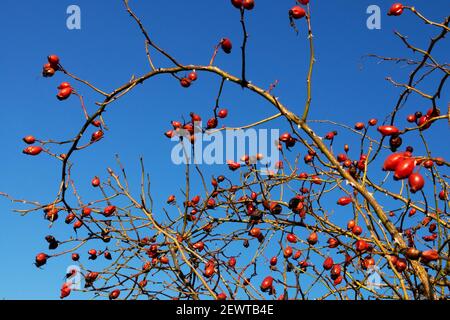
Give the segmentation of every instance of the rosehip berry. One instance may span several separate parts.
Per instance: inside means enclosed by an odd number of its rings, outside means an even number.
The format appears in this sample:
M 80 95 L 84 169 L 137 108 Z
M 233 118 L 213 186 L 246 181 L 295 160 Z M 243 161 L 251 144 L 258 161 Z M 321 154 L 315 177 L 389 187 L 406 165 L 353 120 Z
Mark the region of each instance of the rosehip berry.
M 255 1 L 253 0 L 243 0 L 243 5 L 244 9 L 248 10 L 252 10 L 253 9 L 255 5 Z
M 407 158 L 403 160 L 396 166 L 394 174 L 394 178 L 395 180 L 399 180 L 407 178 L 411 175 L 415 167 L 416 161 L 415 159 L 411 158 Z
M 400 16 L 403 12 L 403 5 L 400 3 L 394 3 L 390 8 L 388 14 L 390 16 Z
M 34 136 L 30 135 L 25 137 L 24 136 L 23 141 L 27 144 L 31 144 L 35 143 L 36 140 Z
M 116 212 L 116 207 L 117 206 L 111 205 L 104 208 L 103 213 L 104 216 L 107 217 L 111 216 L 112 214 Z
M 263 292 L 268 291 L 266 290 L 272 289 L 273 285 L 273 278 L 271 276 L 267 276 L 262 282 L 260 287 Z
M 355 125 L 355 129 L 361 131 L 359 130 L 363 130 L 365 126 L 364 123 L 361 122 L 357 122 Z
M 413 173 L 409 176 L 408 181 L 410 187 L 410 191 L 413 193 L 417 193 L 416 192 L 421 190 L 424 186 L 425 182 L 423 176 L 419 173 Z
M 234 7 L 239 9 L 242 8 L 243 4 L 243 0 L 231 0 L 231 2 Z
M 99 131 L 94 132 L 91 137 L 91 142 L 96 142 L 103 138 L 104 134 L 105 133 L 101 130 L 97 130 Z
M 261 230 L 259 228 L 255 227 L 256 228 L 252 228 L 249 232 L 249 233 L 251 236 L 256 238 L 260 236 L 261 234 Z
M 188 78 L 190 81 L 196 81 L 198 77 L 197 78 L 197 73 L 194 71 L 193 71 L 189 73 Z
M 294 6 L 290 9 L 289 14 L 290 16 L 295 19 L 300 19 L 306 16 L 306 12 L 302 7 L 298 6 Z
M 379 126 L 377 130 L 384 136 L 388 136 L 397 135 L 399 134 L 399 129 L 394 126 L 386 125 L 382 126 Z
M 49 64 L 51 64 L 52 66 L 56 66 L 58 65 L 60 60 L 58 56 L 56 55 L 50 55 L 47 57 Z
M 91 215 L 92 209 L 88 207 L 84 207 L 82 210 L 82 216 L 85 217 Z
M 114 300 L 118 298 L 120 294 L 120 290 L 118 289 L 113 290 L 109 295 L 109 299 L 111 300 Z
M 181 86 L 185 88 L 186 88 L 190 87 L 191 83 L 191 80 L 187 78 L 182 78 L 180 81 Z
M 232 42 L 227 38 L 223 38 L 221 41 L 221 47 L 224 52 L 228 54 L 231 53 L 232 47 Z
M 100 181 L 99 177 L 95 176 L 91 181 L 92 186 L 94 187 L 98 187 L 100 185 Z
M 327 257 L 324 262 L 323 264 L 323 268 L 326 270 L 330 270 L 333 267 L 334 263 L 333 259 L 331 257 Z
M 218 114 L 217 114 L 219 118 L 226 118 L 228 114 L 228 110 L 226 109 L 222 109 L 220 110 L 219 110 Z
M 342 197 L 338 199 L 337 204 L 343 206 L 345 206 L 349 204 L 353 201 L 351 197 Z
M 71 87 L 67 87 L 60 90 L 59 91 L 57 95 L 57 99 L 61 101 L 66 99 L 69 98 L 72 93 L 72 89 L 73 90 Z
M 42 147 L 38 146 L 29 146 L 23 150 L 23 153 L 29 155 L 34 156 L 39 155 L 42 151 L 43 150 Z

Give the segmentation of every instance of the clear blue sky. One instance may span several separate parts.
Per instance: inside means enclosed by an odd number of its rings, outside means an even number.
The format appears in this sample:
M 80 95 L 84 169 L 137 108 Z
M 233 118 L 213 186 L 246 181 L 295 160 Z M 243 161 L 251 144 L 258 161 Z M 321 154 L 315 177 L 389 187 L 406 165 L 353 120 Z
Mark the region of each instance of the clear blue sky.
M 140 75 L 148 71 L 143 37 L 124 9 L 121 1 L 76 1 L 82 12 L 82 30 L 66 29 L 66 7 L 74 2 L 65 0 L 39 1 L 21 1 L 5 0 L 0 15 L 0 33 L 2 41 L 0 87 L 1 96 L 0 121 L 1 150 L 0 171 L 0 190 L 17 197 L 44 202 L 53 200 L 59 184 L 60 164 L 43 156 L 32 158 L 22 155 L 22 137 L 31 133 L 39 138 L 65 139 L 73 136 L 83 123 L 77 99 L 59 102 L 55 99 L 56 85 L 66 79 L 60 74 L 48 80 L 39 75 L 48 54 L 57 53 L 67 69 L 108 92 L 128 81 L 133 74 Z M 384 15 L 392 1 L 378 0 L 338 1 L 312 0 L 313 24 L 316 46 L 316 63 L 311 119 L 328 119 L 349 124 L 375 117 L 382 119 L 393 106 L 399 92 L 383 79 L 389 75 L 400 81 L 406 80 L 406 68 L 360 58 L 365 54 L 372 53 L 389 56 L 412 56 L 391 32 L 396 28 L 420 47 L 439 30 L 423 25 L 411 13 L 395 19 Z M 106 138 L 92 149 L 76 154 L 75 178 L 81 192 L 91 199 L 89 181 L 93 175 L 106 176 L 105 167 L 114 165 L 114 154 L 119 153 L 129 172 L 137 176 L 139 155 L 144 156 L 151 177 L 154 198 L 161 200 L 178 189 L 183 182 L 182 167 L 175 167 L 170 161 L 171 144 L 161 134 L 169 128 L 169 122 L 193 111 L 210 114 L 220 81 L 210 75 L 201 75 L 194 87 L 184 91 L 169 75 L 150 81 L 111 106 L 105 116 L 110 129 Z M 220 54 L 215 62 L 226 70 L 239 75 L 240 59 L 238 48 L 241 37 L 239 14 L 227 0 L 169 1 L 129 1 L 141 18 L 156 42 L 186 64 L 208 64 L 214 44 L 224 37 L 232 38 L 236 48 L 230 56 Z M 276 91 L 282 102 L 293 110 L 300 111 L 305 97 L 304 85 L 308 51 L 304 21 L 299 24 L 301 34 L 297 37 L 289 25 L 286 12 L 295 1 L 256 0 L 256 9 L 248 14 L 247 26 L 250 36 L 248 46 L 248 79 L 264 88 L 276 80 L 280 81 Z M 17 206 L 0 198 L 0 299 L 54 299 L 58 297 L 66 266 L 70 264 L 70 257 L 56 259 L 40 270 L 33 265 L 35 253 L 47 250 L 44 236 L 51 233 L 62 236 L 64 228 L 56 226 L 51 231 L 39 212 L 22 218 L 11 210 Z M 236 127 L 273 114 L 273 107 L 235 86 L 225 87 L 222 103 L 231 112 L 226 124 Z M 416 5 L 431 19 L 441 21 L 450 8 L 448 0 L 407 2 Z M 382 30 L 366 29 L 366 8 L 371 4 L 378 4 L 382 9 Z M 102 98 L 77 83 L 75 88 L 85 96 L 88 110 L 93 111 L 95 102 Z M 440 137 L 448 136 L 448 126 L 443 122 L 425 134 Z M 443 63 L 450 49 L 448 41 L 441 43 L 436 58 Z M 425 112 L 421 99 L 411 99 L 407 114 L 419 109 Z M 430 147 L 442 150 L 441 156 L 449 157 L 450 153 L 439 145 L 442 139 L 433 139 Z M 287 130 L 285 121 L 276 121 L 270 126 Z M 207 173 L 218 172 L 221 168 L 205 168 Z M 441 101 L 449 102 L 448 87 Z M 156 65 L 166 65 L 166 60 L 156 59 Z M 339 143 L 346 142 L 343 134 Z M 404 145 L 416 142 L 407 140 Z

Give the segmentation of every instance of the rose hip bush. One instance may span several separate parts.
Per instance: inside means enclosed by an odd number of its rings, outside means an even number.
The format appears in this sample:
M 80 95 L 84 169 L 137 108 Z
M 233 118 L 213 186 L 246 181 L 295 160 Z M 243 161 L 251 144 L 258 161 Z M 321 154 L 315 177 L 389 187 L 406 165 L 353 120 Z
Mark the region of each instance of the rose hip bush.
M 59 73 L 67 79 L 54 89 L 57 100 L 79 99 L 85 122 L 73 138 L 65 141 L 45 140 L 30 135 L 23 138 L 25 155 L 57 158 L 63 166 L 61 184 L 53 202 L 43 204 L 4 196 L 31 206 L 21 212 L 42 212 L 50 224 L 66 224 L 67 239 L 59 239 L 47 234 L 42 252 L 37 252 L 34 263 L 42 269 L 54 259 L 70 259 L 80 266 L 85 285 L 80 290 L 111 299 L 313 299 L 443 299 L 449 296 L 449 265 L 448 161 L 439 154 L 444 150 L 429 150 L 427 130 L 449 122 L 448 106 L 440 99 L 450 72 L 448 64 L 435 59 L 433 53 L 449 31 L 449 16 L 442 22 L 431 21 L 416 8 L 398 3 L 393 4 L 387 12 L 391 19 L 400 19 L 405 15 L 413 15 L 424 28 L 433 28 L 436 34 L 425 48 L 415 47 L 405 35 L 394 32 L 406 49 L 415 52 L 415 60 L 370 55 L 381 61 L 406 62 L 410 70 L 405 84 L 388 79 L 401 92 L 397 101 L 393 102 L 391 113 L 352 124 L 339 124 L 327 119 L 329 132 L 321 136 L 315 128 L 320 124 L 310 118 L 312 76 L 315 62 L 313 30 L 311 21 L 313 1 L 299 1 L 286 9 L 286 18 L 295 32 L 307 33 L 309 68 L 305 89 L 307 96 L 302 113 L 296 114 L 272 94 L 276 82 L 267 90 L 246 80 L 246 45 L 248 40 L 246 15 L 256 14 L 257 0 L 232 0 L 230 5 L 239 12 L 243 38 L 239 40 L 219 36 L 208 65 L 184 65 L 153 41 L 144 24 L 125 0 L 124 7 L 145 38 L 150 71 L 129 81 L 108 93 L 68 71 L 64 57 L 49 55 L 41 74 L 49 79 Z M 264 154 L 244 155 L 217 168 L 217 175 L 205 177 L 197 165 L 186 165 L 186 181 L 181 192 L 167 195 L 163 212 L 154 212 L 149 180 L 142 160 L 140 193 L 134 194 L 128 184 L 126 172 L 118 158 L 118 169 L 108 168 L 105 176 L 92 175 L 91 184 L 99 196 L 95 201 L 83 202 L 72 177 L 71 166 L 75 153 L 95 152 L 95 147 L 108 135 L 103 114 L 114 102 L 151 78 L 170 73 L 185 91 L 202 79 L 202 73 L 213 73 L 221 84 L 212 116 L 205 118 L 193 110 L 186 113 L 186 119 L 173 119 L 160 139 L 178 138 L 189 151 L 194 146 L 195 132 L 209 129 L 226 130 L 234 115 L 219 104 L 223 86 L 239 86 L 271 105 L 275 112 L 274 116 L 249 124 L 246 129 L 283 117 L 287 126 L 276 142 L 282 158 L 268 175 L 262 175 Z M 242 65 L 240 76 L 230 74 L 215 64 L 216 55 L 227 55 L 238 49 Z M 84 90 L 92 90 L 104 99 L 94 112 L 88 113 L 82 96 Z M 155 53 L 167 59 L 169 67 L 154 66 L 152 57 Z M 419 108 L 405 103 L 412 94 L 423 99 Z M 73 289 L 69 283 L 62 283 L 60 297 L 68 297 Z M 340 131 L 348 131 L 355 137 L 352 141 L 339 141 Z M 375 269 L 379 277 L 378 288 L 368 284 Z M 434 88 L 433 92 L 422 90 L 420 84 L 426 81 Z M 404 146 L 403 139 L 408 136 L 418 145 Z M 201 185 L 204 190 L 201 194 L 192 191 L 192 185 Z M 401 108 L 411 113 L 404 119 L 399 116 Z M 414 152 L 419 145 L 427 152 Z M 347 211 L 344 219 L 340 207 Z M 449 147 L 443 140 L 442 148 Z

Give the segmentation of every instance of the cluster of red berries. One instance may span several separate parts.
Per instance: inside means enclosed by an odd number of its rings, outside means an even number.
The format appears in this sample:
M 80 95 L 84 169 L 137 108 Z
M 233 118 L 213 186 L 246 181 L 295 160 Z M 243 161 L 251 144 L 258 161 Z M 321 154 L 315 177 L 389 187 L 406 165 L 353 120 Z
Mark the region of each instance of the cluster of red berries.
M 31 135 L 27 136 L 22 139 L 26 144 L 31 145 L 23 149 L 23 153 L 28 155 L 35 156 L 39 154 L 43 151 L 43 148 L 39 146 L 32 146 L 36 141 L 35 137 Z
M 192 70 L 187 76 L 180 79 L 180 85 L 185 88 L 187 88 L 191 86 L 192 82 L 196 81 L 198 77 L 197 78 L 197 74 L 195 70 Z
M 424 187 L 425 181 L 422 175 L 419 172 L 413 173 L 417 163 L 417 159 L 413 158 L 411 152 L 407 151 L 405 152 L 393 153 L 386 158 L 383 166 L 383 170 L 388 171 L 394 171 L 394 180 L 400 180 L 408 178 L 408 182 L 410 187 L 411 192 L 416 193 L 414 192 L 420 191 Z M 431 164 L 427 163 L 427 167 Z
M 175 136 L 184 137 L 188 136 L 192 145 L 195 141 L 195 133 L 201 129 L 196 127 L 194 127 L 202 121 L 202 117 L 192 111 L 190 114 L 191 121 L 183 124 L 182 122 L 178 121 L 171 121 L 171 126 L 172 124 L 173 129 L 167 131 L 163 134 L 169 139 L 175 137 Z M 206 129 L 215 129 L 218 125 L 218 118 L 224 119 L 228 116 L 228 109 L 220 109 L 217 113 L 215 110 L 215 115 L 208 120 L 206 125 Z
M 416 123 L 417 126 L 419 126 L 419 130 L 423 131 L 431 127 L 432 122 L 429 120 L 440 115 L 440 110 L 437 108 L 430 108 L 424 116 L 421 111 L 417 111 L 416 113 L 408 115 L 406 120 L 410 123 Z
M 45 77 L 52 77 L 59 68 L 59 57 L 56 55 L 52 55 L 48 56 L 48 63 L 44 64 L 42 74 Z
M 70 97 L 71 93 L 72 95 L 73 89 L 69 82 L 63 82 L 57 87 L 58 91 L 58 92 L 56 96 L 58 100 L 65 100 Z

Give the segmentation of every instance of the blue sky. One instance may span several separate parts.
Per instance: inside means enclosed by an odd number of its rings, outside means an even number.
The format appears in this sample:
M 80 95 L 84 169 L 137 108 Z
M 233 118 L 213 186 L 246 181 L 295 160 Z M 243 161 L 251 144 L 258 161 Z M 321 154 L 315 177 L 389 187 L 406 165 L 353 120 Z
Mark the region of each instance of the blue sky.
M 59 184 L 60 164 L 43 156 L 32 158 L 21 155 L 22 137 L 31 133 L 40 138 L 66 139 L 74 135 L 83 123 L 77 99 L 60 102 L 55 98 L 57 84 L 66 79 L 60 74 L 48 80 L 39 75 L 48 54 L 57 53 L 66 69 L 109 92 L 128 81 L 132 75 L 140 75 L 148 71 L 142 35 L 125 11 L 121 1 L 19 1 L 5 0 L 0 15 L 0 33 L 3 45 L 0 55 L 2 65 L 0 123 L 1 149 L 0 190 L 17 197 L 44 202 L 53 200 Z M 400 89 L 393 88 L 384 78 L 390 76 L 399 81 L 405 81 L 408 70 L 404 67 L 360 58 L 369 53 L 391 56 L 413 56 L 393 34 L 394 29 L 408 36 L 420 48 L 439 30 L 430 26 L 425 26 L 410 13 L 396 19 L 385 15 L 392 1 L 336 1 L 312 0 L 312 18 L 317 60 L 313 86 L 312 119 L 328 119 L 349 124 L 375 117 L 382 119 L 395 104 Z M 170 121 L 192 111 L 210 115 L 220 81 L 211 75 L 200 74 L 197 84 L 185 91 L 168 75 L 149 81 L 111 106 L 104 116 L 110 128 L 106 138 L 93 149 L 76 154 L 75 178 L 81 192 L 90 197 L 89 179 L 95 175 L 106 176 L 105 167 L 115 165 L 114 155 L 119 152 L 123 162 L 135 176 L 131 182 L 137 181 L 139 156 L 143 156 L 152 179 L 154 199 L 164 199 L 183 183 L 183 167 L 176 167 L 170 161 L 171 144 L 161 134 L 169 128 Z M 239 14 L 227 0 L 169 1 L 133 1 L 129 2 L 156 42 L 185 64 L 208 64 L 215 44 L 223 37 L 229 37 L 236 47 L 231 55 L 218 54 L 216 64 L 234 74 L 240 74 L 240 57 L 238 48 L 241 37 Z M 248 46 L 248 79 L 262 87 L 267 87 L 275 80 L 280 81 L 275 93 L 290 110 L 301 112 L 305 97 L 305 79 L 308 51 L 304 21 L 299 22 L 300 35 L 296 35 L 290 27 L 286 12 L 295 1 L 257 0 L 255 9 L 247 15 L 247 25 L 250 36 Z M 0 299 L 57 299 L 69 257 L 60 258 L 39 271 L 33 264 L 35 254 L 46 249 L 44 235 L 62 230 L 49 230 L 40 213 L 22 217 L 11 211 L 18 206 L 0 198 Z M 229 109 L 229 117 L 225 124 L 233 126 L 243 125 L 273 114 L 273 107 L 236 86 L 226 85 L 221 104 Z M 450 8 L 448 0 L 412 1 L 427 17 L 440 22 Z M 449 150 L 442 150 L 442 138 L 448 135 L 448 127 L 443 121 L 425 134 L 441 138 L 430 140 L 430 148 L 441 151 L 440 156 L 450 157 Z M 366 7 L 377 3 L 382 9 L 381 31 L 366 29 Z M 67 30 L 66 25 L 66 9 L 72 3 L 81 7 L 82 30 Z M 77 83 L 75 88 L 84 95 L 88 110 L 95 110 L 94 103 L 102 98 Z M 423 100 L 412 98 L 400 119 L 418 109 L 424 111 Z M 450 51 L 449 42 L 441 42 L 436 54 L 437 60 L 444 61 Z M 287 130 L 286 122 L 278 119 L 268 126 Z M 166 66 L 167 60 L 155 57 L 155 65 Z M 443 92 L 442 102 L 446 104 L 449 100 L 448 90 Z M 327 127 L 317 127 L 319 133 L 327 133 Z M 204 168 L 208 172 L 217 172 L 221 168 Z M 341 136 L 340 144 L 345 143 L 345 136 Z M 405 145 L 417 142 L 410 139 Z

